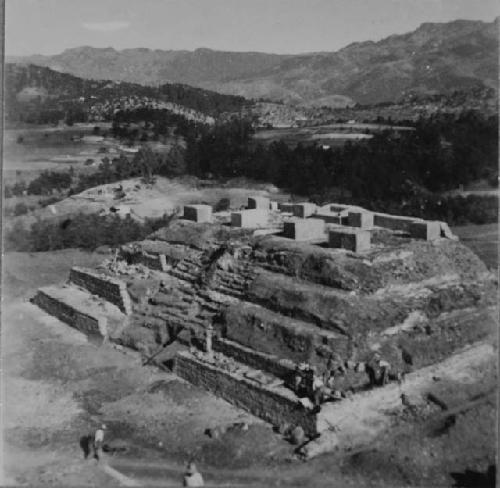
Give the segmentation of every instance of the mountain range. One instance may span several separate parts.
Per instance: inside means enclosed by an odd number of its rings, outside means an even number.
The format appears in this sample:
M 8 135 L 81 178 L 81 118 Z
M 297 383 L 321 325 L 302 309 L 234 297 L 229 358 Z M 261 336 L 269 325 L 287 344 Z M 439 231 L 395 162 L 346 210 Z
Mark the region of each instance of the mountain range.
M 7 57 L 8 62 L 29 63 L 72 74 L 83 78 L 124 81 L 149 85 L 168 83 L 181 83 L 212 90 L 222 93 L 311 105 L 344 106 L 355 103 L 366 104 L 396 101 L 413 93 L 420 95 L 444 94 L 459 90 L 488 87 L 498 90 L 498 18 L 491 22 L 461 20 L 445 23 L 424 23 L 414 31 L 403 35 L 393 35 L 377 42 L 368 41 L 351 44 L 337 51 L 290 55 L 282 55 L 251 52 L 226 52 L 203 48 L 192 51 L 166 51 L 141 48 L 118 51 L 112 48 L 76 47 L 52 56 L 36 55 L 25 57 Z

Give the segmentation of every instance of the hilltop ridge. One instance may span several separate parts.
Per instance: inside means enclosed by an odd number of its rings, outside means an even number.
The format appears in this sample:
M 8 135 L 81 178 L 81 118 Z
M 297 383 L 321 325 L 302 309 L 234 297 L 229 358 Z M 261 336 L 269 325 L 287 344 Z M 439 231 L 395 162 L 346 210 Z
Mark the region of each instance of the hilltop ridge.
M 165 50 L 141 48 L 118 51 L 113 48 L 95 48 L 87 46 L 72 48 L 52 57 L 39 55 L 9 59 L 13 61 L 37 64 L 86 78 L 119 80 L 147 85 L 162 83 L 184 83 L 224 93 L 240 95 L 249 98 L 263 97 L 273 100 L 312 104 L 360 103 L 365 104 L 395 101 L 413 91 L 421 95 L 446 94 L 456 90 L 490 87 L 496 90 L 498 79 L 498 17 L 492 22 L 457 20 L 446 23 L 423 23 L 413 32 L 392 35 L 379 41 L 368 41 L 353 43 L 335 52 L 322 52 L 288 55 L 253 52 L 218 51 L 202 47 L 193 51 L 181 50 Z

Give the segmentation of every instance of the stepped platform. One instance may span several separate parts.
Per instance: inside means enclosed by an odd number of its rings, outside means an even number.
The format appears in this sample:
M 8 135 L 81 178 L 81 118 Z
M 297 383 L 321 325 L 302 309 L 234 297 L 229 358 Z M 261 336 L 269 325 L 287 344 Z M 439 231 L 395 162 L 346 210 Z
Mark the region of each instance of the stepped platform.
M 349 431 L 339 435 L 338 428 L 352 430 L 353 445 L 357 443 L 357 429 L 343 419 L 361 419 L 360 433 L 369 428 L 369 416 L 357 406 L 379 401 L 390 409 L 399 407 L 398 384 L 372 388 L 365 365 L 373 360 L 375 351 L 390 364 L 393 376 L 402 372 L 416 374 L 453 357 L 464 348 L 494 335 L 497 323 L 494 309 L 498 284 L 477 256 L 455 239 L 443 223 L 439 223 L 440 234 L 412 236 L 409 231 L 414 223 L 429 227 L 429 223 L 409 217 L 373 213 L 374 223 L 355 207 L 331 204 L 313 211 L 337 213 L 341 221 L 334 227 L 369 232 L 370 246 L 363 250 L 328 247 L 328 242 L 304 242 L 273 231 L 296 218 L 285 212 L 269 211 L 274 225 L 260 230 L 235 228 L 219 223 L 198 223 L 185 220 L 174 221 L 142 241 L 123 245 L 117 261 L 103 263 L 99 271 L 73 268 L 69 286 L 41 288 L 33 301 L 56 317 L 86 333 L 101 335 L 142 352 L 146 358 L 169 343 L 189 348 L 178 352 L 173 361 L 175 373 L 282 429 L 286 426 L 301 426 L 308 437 L 324 436 L 324 444 L 311 445 L 309 453 L 333 447 L 327 436 L 335 434 L 342 445 L 349 445 Z M 295 395 L 291 381 L 300 362 L 314 367 L 319 377 L 334 371 L 335 402 L 327 400 L 318 413 Z M 298 220 L 307 232 L 313 220 Z M 352 227 L 341 226 L 350 211 Z M 333 224 L 320 222 L 319 228 L 331 229 Z M 208 350 L 211 339 L 213 354 L 207 354 L 196 348 Z
M 36 305 L 65 323 L 88 335 L 114 338 L 119 336 L 126 322 L 126 316 L 116 306 L 89 293 L 75 286 L 68 285 L 60 287 L 54 286 L 40 288 L 32 301 Z

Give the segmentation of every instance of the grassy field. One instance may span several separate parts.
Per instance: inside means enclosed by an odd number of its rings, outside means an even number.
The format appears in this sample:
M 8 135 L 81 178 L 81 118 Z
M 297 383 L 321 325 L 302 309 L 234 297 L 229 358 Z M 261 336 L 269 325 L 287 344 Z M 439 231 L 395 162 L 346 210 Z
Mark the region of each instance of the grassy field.
M 490 269 L 495 270 L 498 268 L 498 223 L 493 224 L 457 226 L 452 228 L 453 232 L 458 235 L 462 242 L 474 251 L 485 263 Z

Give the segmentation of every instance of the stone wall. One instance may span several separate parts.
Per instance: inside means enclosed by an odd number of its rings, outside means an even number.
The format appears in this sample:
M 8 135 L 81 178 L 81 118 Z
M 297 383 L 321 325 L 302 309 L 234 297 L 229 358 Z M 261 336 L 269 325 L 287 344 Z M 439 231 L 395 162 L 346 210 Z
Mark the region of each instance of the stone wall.
M 279 203 L 278 205 L 278 209 L 282 212 L 287 213 L 293 213 L 294 204 L 292 203 Z
M 290 360 L 279 358 L 276 356 L 257 351 L 230 340 L 221 338 L 215 338 L 213 344 L 213 349 L 224 354 L 226 356 L 231 357 L 238 361 L 248 365 L 254 368 L 266 371 L 284 380 L 289 380 L 291 375 L 295 373 L 295 364 Z
M 141 264 L 153 270 L 166 271 L 167 269 L 166 256 L 163 254 L 151 254 L 144 252 L 137 252 L 133 254 L 126 254 L 122 252 L 122 257 L 130 264 Z
M 341 225 L 342 224 L 347 223 L 347 219 L 345 217 L 341 217 L 339 213 L 330 212 L 330 213 L 323 211 L 320 213 L 316 213 L 314 216 L 315 219 L 319 219 L 323 220 L 326 224 L 337 224 Z
M 113 277 L 101 274 L 94 271 L 77 267 L 73 267 L 70 273 L 70 282 L 87 290 L 92 294 L 96 295 L 117 306 L 123 312 L 128 315 L 132 312 L 131 302 L 126 287 L 126 283 Z
M 411 224 L 416 221 L 421 221 L 423 220 L 415 217 L 398 216 L 389 214 L 379 213 L 374 213 L 373 220 L 374 218 L 374 225 L 394 230 L 409 232 Z
M 258 351 L 297 362 L 307 362 L 323 369 L 331 352 L 335 353 L 341 357 L 347 357 L 349 345 L 347 337 L 334 332 L 324 330 L 311 323 L 301 321 L 273 312 L 260 306 L 248 303 L 239 303 L 227 306 L 223 313 L 223 320 L 225 324 L 225 333 L 227 338 Z
M 100 335 L 104 337 L 107 335 L 107 320 L 104 316 L 93 315 L 88 313 L 84 310 L 75 308 L 75 307 L 61 300 L 48 289 L 40 288 L 32 301 L 34 304 L 60 320 L 88 335 Z
M 272 388 L 252 381 L 242 376 L 222 370 L 198 359 L 187 352 L 182 352 L 177 354 L 175 361 L 174 372 L 181 377 L 196 385 L 201 387 L 268 422 L 275 426 L 286 424 L 293 425 L 300 425 L 308 436 L 313 436 L 317 434 L 316 427 L 316 417 L 311 411 L 301 407 L 296 396 L 289 390 L 283 387 Z

